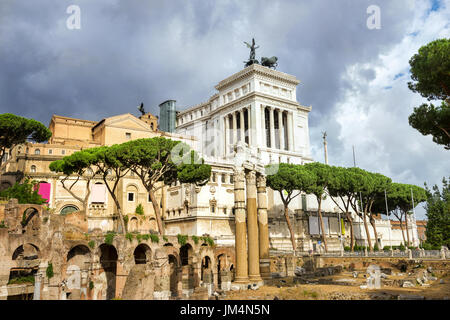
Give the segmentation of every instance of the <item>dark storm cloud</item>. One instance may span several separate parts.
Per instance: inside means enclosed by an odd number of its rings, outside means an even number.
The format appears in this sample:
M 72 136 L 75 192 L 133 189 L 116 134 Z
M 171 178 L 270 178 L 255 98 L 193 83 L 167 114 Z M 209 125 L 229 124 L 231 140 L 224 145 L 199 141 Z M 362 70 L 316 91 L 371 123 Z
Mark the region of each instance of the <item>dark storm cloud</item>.
M 2 19 L 0 25 L 1 108 L 3 113 L 9 110 L 47 123 L 52 113 L 95 120 L 123 112 L 136 112 L 135 107 L 142 101 L 155 114 L 159 103 L 170 98 L 176 99 L 182 107 L 205 101 L 213 92 L 213 86 L 223 78 L 239 70 L 248 53 L 242 41 L 248 41 L 254 36 L 261 47 L 256 54 L 268 56 L 277 55 L 280 59 L 280 70 L 296 75 L 303 81 L 298 94 L 300 102 L 307 105 L 313 105 L 314 111 L 311 115 L 312 126 L 332 109 L 339 92 L 340 76 L 348 64 L 377 54 L 381 47 L 399 40 L 403 19 L 393 19 L 394 15 L 398 17 L 401 7 L 386 2 L 393 16 L 382 17 L 386 27 L 380 32 L 370 32 L 366 27 L 366 8 L 372 1 L 341 1 L 287 2 L 260 1 L 248 3 L 236 1 L 73 1 L 41 1 L 33 5 L 26 1 L 2 1 Z M 67 8 L 71 3 L 81 7 L 81 30 L 66 29 Z
M 0 112 L 11 112 L 48 123 L 52 114 L 56 114 L 92 120 L 127 112 L 138 114 L 136 107 L 143 100 L 146 110 L 159 115 L 158 104 L 168 99 L 176 99 L 179 107 L 184 108 L 207 100 L 214 92 L 214 84 L 242 69 L 244 60 L 248 59 L 248 50 L 243 43 L 254 37 L 260 48 L 256 50 L 257 57 L 278 55 L 280 71 L 295 75 L 301 80 L 297 94 L 298 101 L 304 105 L 313 107 L 310 117 L 310 137 L 313 154 L 321 154 L 321 131 L 328 131 L 329 157 L 341 165 L 352 165 L 351 153 L 342 154 L 346 142 L 342 137 L 342 122 L 336 121 L 338 103 L 353 86 L 344 76 L 348 68 L 356 64 L 369 64 L 360 70 L 359 75 L 363 81 L 371 81 L 377 76 L 370 64 L 403 40 L 408 31 L 416 9 L 412 0 L 355 0 L 275 1 L 271 0 L 243 1 L 168 0 L 164 1 L 132 0 L 67 0 L 51 1 L 1 0 L 0 5 Z M 392 153 L 387 170 L 400 177 L 405 174 L 405 161 L 414 153 L 395 152 L 386 149 L 387 154 Z M 73 4 L 81 7 L 81 30 L 70 30 L 66 28 L 67 7 Z M 381 11 L 381 30 L 369 30 L 366 25 L 368 5 L 379 4 Z M 421 167 L 434 175 L 432 161 L 423 166 L 420 157 L 406 165 L 410 173 Z M 445 0 L 437 6 L 430 3 L 424 16 L 442 9 Z M 378 107 L 375 102 L 362 107 L 367 111 Z M 372 142 L 366 145 L 379 152 L 380 146 Z M 371 91 L 371 86 L 362 86 L 360 90 Z M 387 144 L 391 142 L 388 137 L 380 137 Z M 386 83 L 385 87 L 393 87 L 393 83 Z M 394 144 L 401 148 L 401 140 Z M 409 70 L 398 70 L 406 75 Z

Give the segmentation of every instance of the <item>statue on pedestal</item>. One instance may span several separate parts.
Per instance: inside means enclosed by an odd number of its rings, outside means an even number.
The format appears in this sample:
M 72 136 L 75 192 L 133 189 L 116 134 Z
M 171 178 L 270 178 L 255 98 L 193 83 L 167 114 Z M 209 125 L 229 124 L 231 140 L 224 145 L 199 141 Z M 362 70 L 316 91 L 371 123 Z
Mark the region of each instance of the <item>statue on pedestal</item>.
M 245 63 L 245 67 L 247 67 L 255 63 L 259 65 L 259 61 L 256 59 L 255 54 L 255 50 L 260 47 L 256 45 L 255 42 L 254 38 L 252 38 L 252 45 L 244 41 L 244 42 L 250 50 L 250 56 L 248 61 L 244 62 Z

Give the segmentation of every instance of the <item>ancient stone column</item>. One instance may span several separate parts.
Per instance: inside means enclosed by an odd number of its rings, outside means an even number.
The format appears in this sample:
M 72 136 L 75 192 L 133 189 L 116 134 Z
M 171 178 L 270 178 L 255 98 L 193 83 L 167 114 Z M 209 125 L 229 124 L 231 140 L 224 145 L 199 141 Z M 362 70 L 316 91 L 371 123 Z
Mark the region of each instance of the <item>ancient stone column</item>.
M 278 119 L 279 129 L 278 129 L 280 145 L 280 150 L 284 150 L 284 139 L 283 122 L 283 114 L 282 110 L 279 109 L 278 112 Z
M 229 150 L 229 145 L 228 147 L 229 141 L 229 119 L 228 115 L 224 117 L 225 124 L 224 126 L 225 130 L 224 135 L 224 140 L 225 148 L 224 155 L 227 155 Z
M 244 109 L 241 109 L 240 112 L 240 141 L 245 143 L 245 130 L 244 113 Z
M 270 278 L 270 269 L 269 246 L 269 231 L 268 226 L 267 205 L 266 182 L 266 178 L 263 174 L 258 174 L 256 182 L 257 186 L 258 213 L 259 244 L 259 259 L 261 276 L 264 280 Z
M 245 175 L 243 169 L 239 169 L 235 171 L 234 178 L 234 187 L 235 209 L 235 246 L 236 266 L 235 283 L 248 283 L 248 272 L 247 249 L 247 230 L 246 223 L 245 200 L 244 183 L 245 185 Z
M 258 230 L 257 207 L 256 175 L 255 171 L 249 171 L 246 176 L 247 205 L 248 233 L 248 253 L 249 281 L 261 281 L 260 271 L 259 266 L 259 234 Z
M 267 147 L 266 134 L 266 127 L 265 110 L 265 106 L 263 105 L 261 105 L 261 111 L 262 111 L 261 115 L 262 129 L 262 145 L 263 147 Z
M 269 120 L 270 144 L 270 148 L 275 148 L 275 133 L 274 114 L 274 110 L 272 107 L 268 107 L 269 109 Z
M 235 144 L 237 143 L 237 113 L 235 112 L 232 113 L 233 125 L 233 129 L 232 127 L 233 136 L 232 143 Z

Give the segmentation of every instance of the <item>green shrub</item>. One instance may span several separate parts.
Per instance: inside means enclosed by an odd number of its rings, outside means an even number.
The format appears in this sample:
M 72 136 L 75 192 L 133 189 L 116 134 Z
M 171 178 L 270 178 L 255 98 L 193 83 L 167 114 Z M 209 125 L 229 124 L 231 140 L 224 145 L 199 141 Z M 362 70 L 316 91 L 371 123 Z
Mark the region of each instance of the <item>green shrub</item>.
M 0 224 L 0 228 L 7 228 L 7 226 L 6 226 L 4 221 L 1 221 Z
M 116 234 L 114 233 L 116 232 L 108 232 L 105 237 L 105 243 L 109 245 L 112 245 L 113 241 L 114 238 Z
M 151 241 L 155 243 L 159 243 L 159 236 L 155 234 L 150 234 Z
M 344 246 L 344 251 L 348 252 L 351 251 L 351 247 L 349 246 Z
M 168 238 L 165 236 L 163 236 L 163 240 L 166 242 L 168 242 Z
M 140 234 L 136 234 L 136 238 L 139 244 L 140 242 L 141 244 L 141 242 L 143 238 L 144 237 Z
M 31 181 L 27 179 L 21 184 L 17 182 L 11 187 L 7 189 L 0 192 L 0 196 L 9 199 L 16 198 L 20 204 L 44 204 L 47 200 L 43 199 L 38 193 L 38 181 Z
M 378 244 L 375 244 L 373 250 L 375 251 L 379 251 L 379 247 Z
M 94 289 L 94 283 L 95 282 L 91 281 L 89 283 L 89 289 L 92 290 Z
M 383 251 L 388 251 L 392 248 L 389 246 L 384 246 L 383 249 Z
M 191 237 L 195 244 L 198 244 L 199 240 L 199 237 L 194 235 L 192 236 Z
M 9 280 L 8 284 L 19 284 L 30 283 L 34 284 L 35 283 L 35 279 L 34 275 L 27 275 L 29 276 L 25 276 L 14 278 L 10 280 Z
M 189 236 L 185 235 L 178 234 L 177 237 L 178 239 L 178 243 L 183 246 L 184 245 L 187 243 L 188 237 Z
M 46 275 L 48 279 L 51 279 L 54 275 L 52 263 L 49 263 L 47 268 L 46 271 Z
M 141 238 L 146 241 L 148 241 L 151 237 L 151 235 L 149 234 L 143 234 Z
M 124 215 L 123 218 L 125 225 L 127 225 L 129 220 L 129 219 L 128 215 Z
M 440 250 L 440 246 L 438 245 L 434 245 L 427 242 L 426 242 L 424 243 L 423 243 L 420 247 L 426 250 Z
M 200 238 L 202 239 L 205 244 L 206 242 L 209 246 L 213 247 L 214 245 L 214 241 L 211 237 L 207 236 L 203 237 Z
M 143 204 L 140 204 L 136 207 L 135 212 L 137 214 L 143 216 L 144 214 L 144 209 L 142 205 Z
M 133 234 L 131 233 L 127 233 L 125 236 L 125 238 L 129 240 L 131 243 L 133 239 Z
M 398 247 L 400 251 L 405 251 L 406 248 L 405 247 L 403 243 L 401 243 L 399 247 Z
M 88 245 L 92 250 L 95 246 L 95 241 L 92 240 L 88 242 Z

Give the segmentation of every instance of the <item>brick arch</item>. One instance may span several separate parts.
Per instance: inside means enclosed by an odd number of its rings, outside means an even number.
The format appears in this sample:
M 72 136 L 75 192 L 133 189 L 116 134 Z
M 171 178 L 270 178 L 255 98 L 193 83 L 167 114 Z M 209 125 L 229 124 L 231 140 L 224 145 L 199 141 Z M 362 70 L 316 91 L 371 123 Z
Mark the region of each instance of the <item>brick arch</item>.
M 178 265 L 179 268 L 181 265 L 181 261 L 179 253 L 179 249 L 173 246 L 164 246 L 164 248 L 166 252 L 167 256 L 172 255 L 176 258 Z
M 14 250 L 11 255 L 12 259 L 13 260 L 17 260 L 21 254 L 24 254 L 27 249 L 27 245 L 29 249 L 30 245 L 34 250 L 36 254 L 36 257 L 32 259 L 38 259 L 41 257 L 41 253 L 39 247 L 36 245 L 32 243 L 23 243 Z M 31 256 L 29 257 L 34 257 L 34 256 L 35 255 Z
M 228 268 L 231 266 L 232 263 L 235 267 L 235 253 L 234 249 L 230 248 L 219 248 L 215 250 L 215 255 L 216 261 L 218 261 L 218 257 L 223 254 L 230 258 L 228 261 L 227 269 Z

